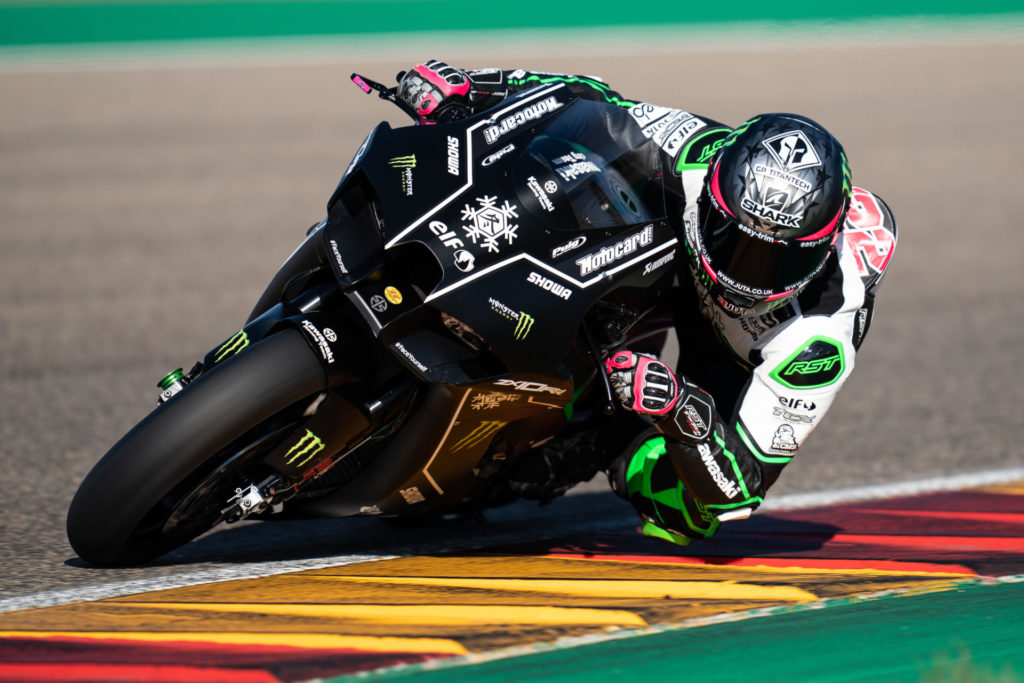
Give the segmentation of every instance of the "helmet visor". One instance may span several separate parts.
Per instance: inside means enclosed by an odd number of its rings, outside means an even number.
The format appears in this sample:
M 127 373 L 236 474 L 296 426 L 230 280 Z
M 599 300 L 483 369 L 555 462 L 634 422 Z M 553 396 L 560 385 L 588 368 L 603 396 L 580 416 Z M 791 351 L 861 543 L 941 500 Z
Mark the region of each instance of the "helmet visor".
M 812 239 L 777 240 L 762 232 L 749 228 L 709 203 L 706 207 L 704 223 L 698 233 L 698 247 L 704 267 L 716 282 L 750 299 L 765 299 L 783 295 L 802 286 L 822 268 L 830 249 L 834 232 L 812 235 Z

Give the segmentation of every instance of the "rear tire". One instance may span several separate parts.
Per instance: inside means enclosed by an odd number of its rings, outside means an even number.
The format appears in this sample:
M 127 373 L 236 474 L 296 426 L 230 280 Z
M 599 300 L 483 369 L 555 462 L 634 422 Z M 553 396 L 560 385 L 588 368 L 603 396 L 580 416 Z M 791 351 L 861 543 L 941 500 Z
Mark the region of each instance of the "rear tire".
M 208 486 L 209 476 L 201 474 L 232 466 L 232 458 L 237 459 L 239 440 L 253 434 L 253 430 L 283 410 L 325 389 L 328 383 L 319 359 L 298 331 L 289 329 L 275 334 L 201 375 L 170 401 L 155 410 L 126 435 L 97 463 L 79 487 L 67 514 L 67 534 L 72 547 L 83 560 L 98 566 L 120 566 L 142 563 L 166 553 L 205 532 L 217 522 L 228 500 L 210 500 L 207 511 L 195 504 L 201 486 Z M 181 505 L 190 518 L 182 519 Z

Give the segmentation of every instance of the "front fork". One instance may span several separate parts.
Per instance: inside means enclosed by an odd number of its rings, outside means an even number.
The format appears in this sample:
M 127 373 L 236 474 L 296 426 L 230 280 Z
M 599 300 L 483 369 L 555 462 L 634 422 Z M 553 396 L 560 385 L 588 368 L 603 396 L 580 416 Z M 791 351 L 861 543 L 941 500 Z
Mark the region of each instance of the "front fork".
M 322 476 L 368 442 L 389 436 L 401 423 L 408 407 L 414 400 L 419 382 L 408 373 L 402 373 L 378 389 L 369 392 L 364 388 L 372 379 L 366 358 L 371 357 L 370 350 L 349 321 L 339 314 L 324 311 L 323 303 L 337 293 L 337 285 L 323 284 L 311 288 L 290 301 L 275 304 L 256 317 L 209 353 L 187 373 L 178 368 L 159 381 L 159 405 L 171 400 L 201 374 L 237 355 L 256 342 L 285 328 L 298 328 L 322 364 L 327 389 L 309 401 L 305 409 L 280 433 L 275 435 L 261 459 L 274 473 L 256 482 L 248 482 L 237 488 L 222 512 L 221 519 L 230 523 L 277 506 L 296 494 L 307 483 Z
M 303 489 L 306 484 L 325 475 L 329 470 L 343 463 L 370 442 L 389 437 L 401 426 L 416 398 L 419 382 L 409 374 L 399 378 L 358 406 L 330 390 L 319 395 L 308 406 L 301 420 L 262 458 L 262 462 L 273 469 L 274 473 L 258 483 L 249 483 L 237 489 L 220 516 L 224 522 L 232 523 L 269 509 L 280 511 L 280 506 Z

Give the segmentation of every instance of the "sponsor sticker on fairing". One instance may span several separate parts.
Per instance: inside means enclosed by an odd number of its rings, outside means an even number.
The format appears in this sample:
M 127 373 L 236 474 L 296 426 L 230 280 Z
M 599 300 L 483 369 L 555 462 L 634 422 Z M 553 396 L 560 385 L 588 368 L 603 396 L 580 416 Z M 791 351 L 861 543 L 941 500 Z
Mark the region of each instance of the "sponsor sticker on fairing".
M 538 393 L 547 393 L 558 396 L 564 394 L 567 390 L 542 383 L 510 379 L 499 379 L 493 383 L 498 386 L 511 387 L 518 391 Z
M 308 320 L 303 320 L 301 323 L 303 330 L 311 337 L 318 348 L 324 360 L 331 364 L 335 362 L 333 352 L 326 337 L 313 323 Z
M 518 216 L 518 207 L 506 200 L 501 206 L 497 202 L 497 196 L 476 197 L 477 206 L 473 207 L 468 204 L 464 206 L 461 216 L 463 223 L 462 228 L 471 241 L 491 252 L 499 252 L 501 247 L 499 240 L 503 239 L 510 246 L 517 237 L 518 223 L 513 222 Z
M 417 162 L 415 155 L 409 155 L 407 156 L 402 156 L 389 159 L 388 164 L 391 167 L 397 169 L 401 172 L 401 185 L 403 193 L 407 196 L 412 196 L 414 192 L 413 185 L 413 169 L 416 168 Z
M 532 329 L 535 319 L 533 316 L 523 311 L 516 311 L 505 304 L 492 297 L 488 300 L 492 310 L 503 317 L 516 323 L 514 334 L 514 338 L 518 341 L 525 339 L 529 334 Z
M 511 152 L 515 150 L 515 145 L 509 144 L 490 155 L 484 158 L 481 162 L 481 166 L 489 166 Z
M 642 275 L 646 276 L 660 269 L 674 260 L 675 256 L 675 252 L 671 252 L 653 261 L 646 264 L 645 265 Z
M 554 95 L 544 99 L 529 105 L 504 118 L 496 124 L 483 129 L 483 136 L 486 144 L 493 144 L 501 137 L 529 122 L 540 118 L 545 115 L 564 106 Z
M 568 300 L 573 294 L 571 289 L 535 272 L 530 272 L 527 282 L 543 289 L 564 300 Z
M 426 372 L 429 368 L 421 362 L 400 342 L 395 342 L 393 345 L 396 350 L 413 364 L 416 368 L 422 372 Z
M 563 255 L 581 247 L 587 242 L 587 236 L 579 236 L 564 244 L 558 246 L 552 249 L 551 256 L 553 259 Z
M 552 212 L 556 209 L 548 195 L 548 191 L 543 188 L 535 176 L 530 176 L 527 180 L 527 186 L 535 196 L 542 208 L 548 212 Z
M 338 244 L 336 240 L 330 240 L 331 250 L 339 270 L 343 274 L 348 274 L 348 270 L 343 261 Z
M 629 236 L 611 245 L 602 248 L 596 252 L 584 256 L 574 261 L 579 267 L 581 276 L 585 276 L 624 258 L 640 249 L 653 243 L 654 237 L 654 224 L 649 224 L 639 232 Z
M 285 454 L 284 459 L 286 464 L 296 467 L 302 467 L 325 448 L 324 441 L 310 430 L 306 429 L 305 433 L 293 447 Z
M 488 392 L 478 393 L 473 396 L 471 406 L 471 410 L 491 410 L 497 408 L 506 403 L 520 401 L 520 394 L 489 391 Z
M 452 175 L 457 176 L 460 174 L 460 144 L 459 139 L 453 136 L 447 136 L 446 148 L 447 160 L 447 172 Z
M 556 168 L 554 169 L 564 181 L 569 182 L 574 181 L 581 176 L 593 173 L 600 173 L 601 169 L 594 162 L 587 160 L 582 161 L 575 161 Z

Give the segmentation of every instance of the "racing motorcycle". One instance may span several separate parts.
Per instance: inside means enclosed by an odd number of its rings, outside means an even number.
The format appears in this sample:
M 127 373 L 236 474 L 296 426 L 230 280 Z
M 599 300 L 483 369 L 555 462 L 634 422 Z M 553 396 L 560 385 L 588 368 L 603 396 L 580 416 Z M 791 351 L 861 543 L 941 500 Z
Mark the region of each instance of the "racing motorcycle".
M 326 214 L 282 265 L 242 326 L 186 372 L 181 367 L 160 380 L 158 406 L 109 450 L 84 479 L 68 511 L 67 532 L 73 549 L 88 563 L 107 567 L 143 563 L 166 553 L 218 525 L 246 519 L 371 515 L 398 519 L 480 510 L 524 497 L 545 501 L 597 470 L 567 473 L 554 484 L 516 484 L 517 468 L 592 436 L 615 407 L 601 361 L 616 348 L 664 333 L 669 321 L 661 305 L 671 284 L 677 238 L 666 218 L 666 192 L 651 160 L 659 158 L 656 145 L 631 123 L 627 109 L 576 98 L 561 83 L 522 92 L 490 110 L 447 123 L 393 128 L 383 121 L 367 135 L 328 201 Z M 356 85 L 415 114 L 396 97 L 394 90 L 353 73 Z

